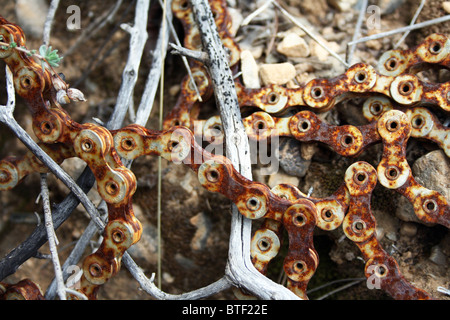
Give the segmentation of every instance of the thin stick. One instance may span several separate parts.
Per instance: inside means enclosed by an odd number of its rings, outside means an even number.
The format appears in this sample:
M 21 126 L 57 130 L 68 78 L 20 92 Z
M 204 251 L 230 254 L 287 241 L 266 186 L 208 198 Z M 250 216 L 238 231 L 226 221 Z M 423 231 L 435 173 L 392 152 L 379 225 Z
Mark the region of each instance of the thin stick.
M 190 292 L 177 295 L 169 294 L 162 291 L 153 283 L 153 276 L 150 280 L 146 277 L 141 268 L 139 268 L 136 264 L 131 258 L 127 252 L 123 255 L 122 260 L 124 264 L 138 282 L 143 290 L 151 295 L 157 299 L 164 300 L 192 300 L 206 298 L 212 295 L 220 292 L 231 287 L 230 281 L 225 277 L 220 278 L 219 280 L 207 286 Z
M 47 182 L 47 174 L 41 174 L 41 194 L 43 203 L 44 219 L 47 232 L 48 238 L 49 247 L 54 268 L 56 283 L 57 281 L 57 294 L 61 300 L 66 300 L 65 288 L 61 266 L 58 256 L 57 246 L 56 239 L 55 231 L 53 225 L 53 220 L 50 207 L 49 192 Z
M 280 5 L 275 1 L 274 0 L 270 0 L 290 21 L 300 28 L 310 37 L 328 52 L 339 61 L 346 67 L 349 67 L 348 63 L 340 57 L 337 53 L 332 50 L 322 41 L 305 26 L 296 19 Z
M 219 109 L 225 136 L 226 155 L 236 169 L 246 178 L 252 179 L 251 163 L 248 140 L 242 121 L 238 100 L 232 74 L 228 64 L 227 55 L 217 30 L 210 6 L 206 0 L 192 0 L 191 3 L 196 23 L 199 29 L 204 50 L 209 56 L 207 67 L 212 79 L 216 103 Z M 239 213 L 237 206 L 232 204 L 232 213 L 231 230 L 229 244 L 229 254 L 225 272 L 226 276 L 234 285 L 247 290 L 261 299 L 299 299 L 296 295 L 286 288 L 274 282 L 258 272 L 251 262 L 250 255 L 251 231 L 251 221 Z
M 46 19 L 44 26 L 43 35 L 43 44 L 47 46 L 48 46 L 50 39 L 50 34 L 56 11 L 59 5 L 60 0 L 52 0 L 50 4 L 50 6 Z
M 162 71 L 163 65 L 167 50 L 169 34 L 167 28 L 163 27 L 164 20 L 162 20 L 158 38 L 154 51 L 151 67 L 150 71 L 149 71 L 145 86 L 138 109 L 136 113 L 136 123 L 145 126 L 147 122 L 153 107 L 155 97 Z M 172 21 L 172 13 L 170 10 L 166 10 L 167 17 L 166 21 Z M 167 1 L 168 8 L 170 8 L 172 0 Z M 163 2 L 160 6 L 164 6 Z
M 171 43 L 169 44 L 172 48 L 171 54 L 180 55 L 183 57 L 188 57 L 204 64 L 208 63 L 207 62 L 208 56 L 205 52 L 201 51 L 191 50 L 175 44 Z
M 203 101 L 200 94 L 196 83 L 194 78 L 190 67 L 188 61 L 186 57 L 182 56 L 182 60 L 190 79 L 197 96 L 198 101 L 201 102 Z M 167 20 L 171 33 L 172 36 L 176 44 L 181 47 L 182 45 L 177 34 L 172 22 L 171 18 L 169 20 L 169 16 L 171 17 L 171 10 L 168 10 L 167 15 Z M 161 0 L 159 0 L 161 6 L 163 5 Z
M 272 5 L 272 1 L 270 0 L 267 1 L 257 9 L 250 14 L 242 21 L 241 26 L 245 26 L 249 24 L 252 20 L 268 8 L 271 3 Z
M 362 0 L 361 6 L 354 32 L 352 40 L 355 41 L 360 36 L 361 26 L 364 18 L 368 3 L 368 0 Z M 356 45 L 352 45 L 350 48 L 349 53 L 346 60 L 349 65 L 351 65 L 354 52 L 356 48 Z
M 130 48 L 127 62 L 122 75 L 122 83 L 119 92 L 116 104 L 115 112 L 109 121 L 107 125 L 109 129 L 119 129 L 119 126 L 114 125 L 117 123 L 122 123 L 128 110 L 128 106 L 133 96 L 134 88 L 137 81 L 138 71 L 146 41 L 148 37 L 147 28 L 149 5 L 149 0 L 138 0 L 136 4 L 134 26 L 132 27 L 126 24 L 122 24 L 121 27 L 130 34 Z
M 361 283 L 364 280 L 356 280 L 354 281 L 349 283 L 336 289 L 329 292 L 318 298 L 317 300 L 322 300 L 336 293 L 344 290 L 348 288 L 357 284 Z
M 412 19 L 410 23 L 410 26 L 414 25 L 415 23 L 426 2 L 426 0 L 422 0 Z M 411 31 L 406 31 L 395 45 L 394 48 L 394 49 L 398 48 L 401 43 L 403 42 L 410 32 Z
M 76 243 L 74 247 L 62 266 L 63 271 L 63 279 L 65 282 L 70 275 L 66 272 L 69 267 L 77 264 L 81 258 L 86 248 L 89 244 L 92 238 L 99 230 L 95 223 L 91 220 L 81 236 Z M 55 278 L 46 290 L 45 297 L 47 299 L 53 299 L 56 293 L 56 287 L 57 283 Z M 102 219 L 106 219 L 107 215 L 107 210 L 105 201 L 101 201 L 98 207 L 99 212 L 103 212 L 102 215 Z
M 158 157 L 158 170 L 157 193 L 157 234 L 158 250 L 157 273 L 157 278 L 158 288 L 162 289 L 161 288 L 162 258 L 162 251 L 161 244 L 162 246 L 161 235 L 161 222 L 162 182 L 162 161 L 161 157 Z M 162 62 L 161 74 L 160 81 L 160 86 L 159 125 L 159 129 L 162 130 L 163 126 L 163 115 L 164 93 L 164 74 L 165 55 L 161 52 Z M 163 7 L 163 13 L 162 26 L 161 26 L 163 34 L 166 32 L 166 0 L 164 0 Z M 162 51 L 165 46 L 163 38 L 163 43 L 160 50 Z
M 382 33 L 376 34 L 370 36 L 364 37 L 354 41 L 347 43 L 347 47 L 357 44 L 369 41 L 370 40 L 374 40 L 390 36 L 398 33 L 402 33 L 408 31 L 410 31 L 426 27 L 432 25 L 444 22 L 450 20 L 450 15 L 446 15 L 435 19 L 433 19 L 416 24 L 396 29 Z
M 332 281 L 329 282 L 314 288 L 308 290 L 307 293 L 309 294 L 324 288 L 337 283 L 353 281 L 363 281 L 367 279 L 365 278 L 349 278 L 345 279 L 340 279 Z

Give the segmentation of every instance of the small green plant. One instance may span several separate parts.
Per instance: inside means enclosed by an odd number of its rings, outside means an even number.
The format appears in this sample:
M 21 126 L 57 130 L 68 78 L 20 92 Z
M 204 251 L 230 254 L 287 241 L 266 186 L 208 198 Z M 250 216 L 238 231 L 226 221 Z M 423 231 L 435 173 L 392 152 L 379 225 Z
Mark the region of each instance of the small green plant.
M 62 59 L 59 55 L 57 49 L 52 50 L 52 46 L 41 45 L 39 49 L 39 55 L 36 50 L 29 50 L 24 47 L 19 47 L 16 42 L 13 41 L 12 37 L 9 43 L 5 42 L 5 40 L 1 34 L 0 36 L 0 49 L 5 50 L 12 48 L 23 52 L 27 54 L 27 56 L 34 57 L 40 60 L 42 68 L 45 70 L 47 64 L 51 67 L 59 67 L 59 64 Z
M 46 45 L 41 45 L 39 49 L 39 51 L 40 55 L 44 57 L 44 61 L 48 63 L 50 66 L 55 67 L 59 67 L 59 63 L 62 59 L 63 58 L 58 55 L 58 49 L 52 50 L 52 46 L 47 47 Z

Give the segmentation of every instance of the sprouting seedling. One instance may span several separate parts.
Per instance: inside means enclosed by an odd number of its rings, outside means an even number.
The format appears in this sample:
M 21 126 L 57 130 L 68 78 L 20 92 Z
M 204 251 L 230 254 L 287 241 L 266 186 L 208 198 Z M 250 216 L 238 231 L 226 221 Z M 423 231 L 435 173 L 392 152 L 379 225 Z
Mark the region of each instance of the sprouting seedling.
M 29 50 L 24 47 L 18 46 L 11 35 L 11 40 L 7 43 L 2 35 L 0 35 L 0 49 L 5 50 L 12 48 L 25 53 L 29 56 L 39 59 L 42 67 L 45 71 L 46 65 L 53 67 L 59 67 L 59 62 L 63 59 L 58 54 L 58 50 L 52 50 L 52 46 L 41 45 L 39 49 L 39 53 L 37 53 L 37 50 Z
M 62 104 L 68 103 L 71 101 L 85 101 L 83 93 L 79 90 L 74 88 L 70 88 L 60 76 L 53 69 L 53 67 L 59 67 L 59 62 L 63 59 L 58 54 L 58 50 L 53 50 L 51 46 L 41 45 L 37 54 L 37 50 L 29 50 L 23 46 L 18 46 L 11 35 L 9 43 L 5 42 L 4 36 L 0 35 L 0 49 L 6 50 L 11 48 L 25 53 L 28 56 L 40 60 L 42 69 L 45 70 L 48 65 L 53 72 L 52 83 L 57 92 L 57 101 Z
M 42 57 L 44 57 L 43 61 L 47 63 L 52 67 L 59 67 L 59 63 L 62 59 L 63 58 L 58 55 L 58 49 L 52 50 L 52 46 L 47 47 L 46 45 L 41 45 L 39 49 L 39 52 Z

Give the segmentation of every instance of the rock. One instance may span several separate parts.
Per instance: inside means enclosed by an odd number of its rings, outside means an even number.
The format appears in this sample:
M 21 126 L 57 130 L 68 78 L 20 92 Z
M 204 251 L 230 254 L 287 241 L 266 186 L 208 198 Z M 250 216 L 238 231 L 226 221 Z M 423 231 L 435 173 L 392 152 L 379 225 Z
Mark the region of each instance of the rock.
M 443 253 L 439 245 L 436 245 L 431 248 L 431 253 L 429 259 L 436 264 L 439 265 L 443 266 L 446 265 L 447 259 L 446 255 Z
M 436 150 L 427 154 L 416 160 L 412 168 L 413 175 L 416 181 L 428 189 L 434 190 L 446 197 L 449 202 L 450 200 L 449 188 L 450 184 L 450 161 L 446 156 L 442 150 Z M 416 216 L 412 205 L 406 198 L 402 197 L 399 200 L 396 212 L 396 216 L 403 221 L 409 221 L 423 223 Z
M 165 282 L 170 284 L 174 282 L 175 281 L 175 277 L 172 276 L 172 275 L 167 272 L 163 272 L 162 274 L 162 278 Z
M 259 73 L 262 81 L 264 85 L 274 84 L 281 85 L 286 84 L 290 80 L 291 80 L 295 77 L 296 73 L 295 67 L 291 63 L 285 62 L 286 63 L 263 64 L 260 66 Z
M 179 253 L 176 253 L 174 257 L 176 262 L 182 267 L 186 270 L 190 270 L 196 268 L 197 266 L 193 260 Z
M 416 160 L 412 168 L 415 179 L 425 187 L 437 191 L 446 197 L 449 202 L 450 200 L 449 188 L 450 184 L 450 161 L 442 150 L 436 150 L 427 154 Z
M 417 225 L 414 223 L 408 222 L 406 222 L 402 224 L 400 228 L 400 235 L 412 238 L 417 235 Z
M 285 31 L 281 31 L 277 33 L 277 37 L 282 38 L 283 38 L 287 35 L 291 33 L 297 34 L 298 36 L 302 37 L 306 35 L 306 33 L 299 27 L 295 26 Z
M 272 188 L 277 185 L 282 184 L 288 184 L 293 185 L 297 187 L 298 186 L 300 181 L 299 178 L 298 178 L 294 176 L 288 175 L 280 171 L 279 172 L 272 174 L 269 178 L 268 185 L 271 189 Z
M 207 215 L 202 212 L 194 216 L 190 219 L 190 223 L 196 227 L 197 229 L 191 241 L 190 247 L 195 251 L 203 250 L 206 246 L 207 240 L 209 236 L 211 228 L 211 223 Z
M 350 10 L 351 8 L 355 6 L 355 4 L 359 1 L 355 0 L 329 0 L 328 2 L 335 8 L 341 12 Z
M 302 147 L 302 143 L 296 140 L 292 139 L 281 139 L 280 142 L 280 150 L 279 155 L 281 168 L 289 175 L 297 177 L 303 177 L 306 173 L 309 168 L 311 161 L 312 156 L 311 153 L 314 147 L 310 147 L 306 146 Z M 310 159 L 305 159 L 304 156 L 308 158 Z
M 296 70 L 297 74 L 308 73 L 310 73 L 314 71 L 314 68 L 312 64 L 310 63 L 304 62 L 306 63 L 299 63 L 294 65 L 294 66 Z
M 42 0 L 17 0 L 15 10 L 17 17 L 17 22 L 28 36 L 36 38 L 41 38 L 43 35 L 43 30 L 49 7 L 46 1 Z
M 240 42 L 239 45 L 241 49 L 241 51 L 250 51 L 254 59 L 259 59 L 262 55 L 264 51 L 264 46 L 260 45 L 252 45 L 251 43 L 245 42 Z
M 241 53 L 241 66 L 243 82 L 245 87 L 250 88 L 260 88 L 259 69 L 254 57 L 249 50 L 243 50 Z
M 308 57 L 310 54 L 310 50 L 308 45 L 304 39 L 295 33 L 288 33 L 283 39 L 277 46 L 277 51 L 282 54 L 288 57 Z
M 449 13 L 450 15 L 450 1 L 445 1 L 442 4 L 442 8 L 447 12 L 445 13 Z
M 329 52 L 315 41 L 311 40 L 310 45 L 310 54 L 312 57 L 316 57 L 319 61 L 324 61 L 328 60 L 329 56 Z M 331 50 L 337 53 L 340 47 L 339 44 L 333 41 L 328 42 L 326 40 L 319 36 L 318 38 Z
M 243 20 L 244 19 L 240 11 L 234 8 L 230 7 L 228 7 L 227 10 L 230 16 L 231 20 L 231 27 L 229 28 L 230 32 L 233 37 L 236 36 L 237 32 L 238 31 Z

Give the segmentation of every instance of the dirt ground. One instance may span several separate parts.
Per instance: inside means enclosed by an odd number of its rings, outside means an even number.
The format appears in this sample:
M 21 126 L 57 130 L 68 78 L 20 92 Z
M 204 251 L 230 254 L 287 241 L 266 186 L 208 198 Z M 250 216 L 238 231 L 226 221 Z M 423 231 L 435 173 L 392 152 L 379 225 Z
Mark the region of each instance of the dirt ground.
M 194 173 L 187 168 L 162 160 L 162 289 L 173 294 L 187 292 L 214 282 L 223 276 L 227 260 L 230 225 L 230 202 L 222 196 L 205 191 L 199 183 Z M 83 91 L 88 101 L 69 105 L 65 108 L 77 122 L 88 122 L 94 117 L 106 122 L 114 106 L 128 52 L 129 35 L 119 27 L 120 23 L 133 23 L 135 7 L 125 0 L 115 17 L 66 57 L 59 68 L 71 85 Z M 387 252 L 396 259 L 405 278 L 416 286 L 429 292 L 438 299 L 450 299 L 436 290 L 439 286 L 450 288 L 449 258 L 450 254 L 450 237 L 447 228 L 400 219 L 395 213 L 403 205 L 398 194 L 377 185 L 372 198 L 373 211 L 378 223 L 381 243 Z M 145 156 L 137 159 L 131 167 L 137 178 L 138 186 L 134 199 L 135 213 L 145 229 L 141 241 L 130 249 L 130 254 L 149 276 L 157 270 L 157 158 Z M 0 232 L 0 257 L 4 256 L 27 238 L 38 222 L 35 211 L 42 215 L 40 207 L 35 201 L 40 191 L 38 174 L 31 174 L 15 189 L 1 193 Z M 345 45 L 352 38 L 358 15 L 356 8 L 348 9 L 345 4 L 355 6 L 357 1 L 321 0 L 288 0 L 281 2 L 294 14 L 300 15 L 309 22 L 315 31 L 328 41 L 336 43 L 339 52 L 343 52 Z M 364 277 L 364 263 L 356 246 L 344 236 L 342 228 L 330 232 L 316 231 L 314 245 L 320 256 L 319 266 L 308 287 L 312 289 L 337 280 Z M 305 193 L 313 186 L 313 196 L 322 197 L 334 192 L 342 181 L 346 168 L 356 160 L 341 158 L 319 145 L 305 173 L 297 178 L 298 186 Z M 73 2 L 64 0 L 59 5 L 51 36 L 51 45 L 64 53 L 76 42 L 83 30 L 117 1 L 77 1 L 81 11 L 81 29 L 70 31 L 65 27 L 69 15 L 66 10 Z M 258 40 L 262 51 L 257 63 L 290 61 L 274 50 L 280 39 L 271 35 L 294 27 L 278 14 L 276 24 L 270 10 L 254 23 L 266 27 L 267 35 Z M 416 0 L 384 0 L 376 3 L 380 11 L 381 32 L 408 25 L 420 1 Z M 123 269 L 99 291 L 99 299 L 140 300 L 153 298 L 141 290 L 127 269 Z M 60 259 L 64 261 L 90 220 L 80 205 L 57 231 Z M 51 260 L 32 258 L 22 265 L 17 271 L 2 281 L 13 282 L 28 278 L 39 284 L 44 292 L 54 276 Z M 348 282 L 341 282 L 310 293 L 309 298 L 348 299 L 392 299 L 381 291 L 368 289 L 364 280 L 353 286 L 328 296 L 330 292 Z M 138 104 L 151 63 L 151 55 L 159 30 L 161 13 L 159 7 L 152 1 L 148 28 L 149 40 L 145 48 L 135 93 L 135 104 Z M 180 58 L 169 54 L 166 60 L 165 75 L 164 113 L 168 113 L 177 99 L 179 85 L 185 74 Z M 355 59 L 374 65 L 383 52 L 392 48 L 402 34 L 358 45 L 355 52 Z M 303 79 L 335 76 L 343 72 L 342 66 L 331 58 L 319 63 L 312 57 L 301 60 L 305 71 L 298 75 Z M 333 109 L 326 118 L 332 122 L 356 124 L 362 120 L 355 113 L 355 102 L 353 101 Z M 26 149 L 4 128 L 0 127 L 0 156 L 22 155 Z M 412 32 L 400 48 L 412 47 L 432 32 L 441 32 L 449 36 L 450 26 L 448 22 Z M 447 14 L 442 7 L 442 1 L 428 0 L 417 21 L 424 21 Z M 408 160 L 412 162 L 437 148 L 424 142 L 413 142 Z M 13 0 L 0 0 L 0 15 L 13 22 L 19 21 Z M 65 197 L 68 190 L 50 175 L 51 201 L 57 203 Z M 23 102 L 19 100 L 15 113 L 16 119 L 31 133 L 30 117 Z M 280 254 L 271 265 L 268 276 L 275 281 L 283 282 L 282 262 L 283 258 Z M 229 2 L 244 17 L 257 8 L 255 3 L 235 0 Z M 84 165 L 76 160 L 65 161 L 63 167 L 75 178 Z M 374 163 L 382 150 L 376 145 L 357 159 Z M 158 128 L 158 115 L 158 94 L 147 128 Z M 28 48 L 38 48 L 42 40 L 36 36 L 28 36 Z M 228 290 L 209 298 L 214 299 L 235 299 L 232 291 Z M 236 36 L 243 43 L 248 34 L 241 29 Z M 99 202 L 98 194 L 94 190 L 89 194 L 95 203 Z M 98 234 L 86 254 L 98 245 Z M 0 104 L 5 102 L 5 89 L 1 89 Z M 46 244 L 39 250 L 43 255 L 49 252 Z M 362 36 L 368 35 L 369 29 L 363 24 Z M 4 77 L 0 77 L 0 89 L 5 87 Z M 267 184 L 269 177 L 256 177 Z M 181 25 L 176 22 L 177 31 L 182 34 Z M 279 179 L 287 176 L 282 171 Z

